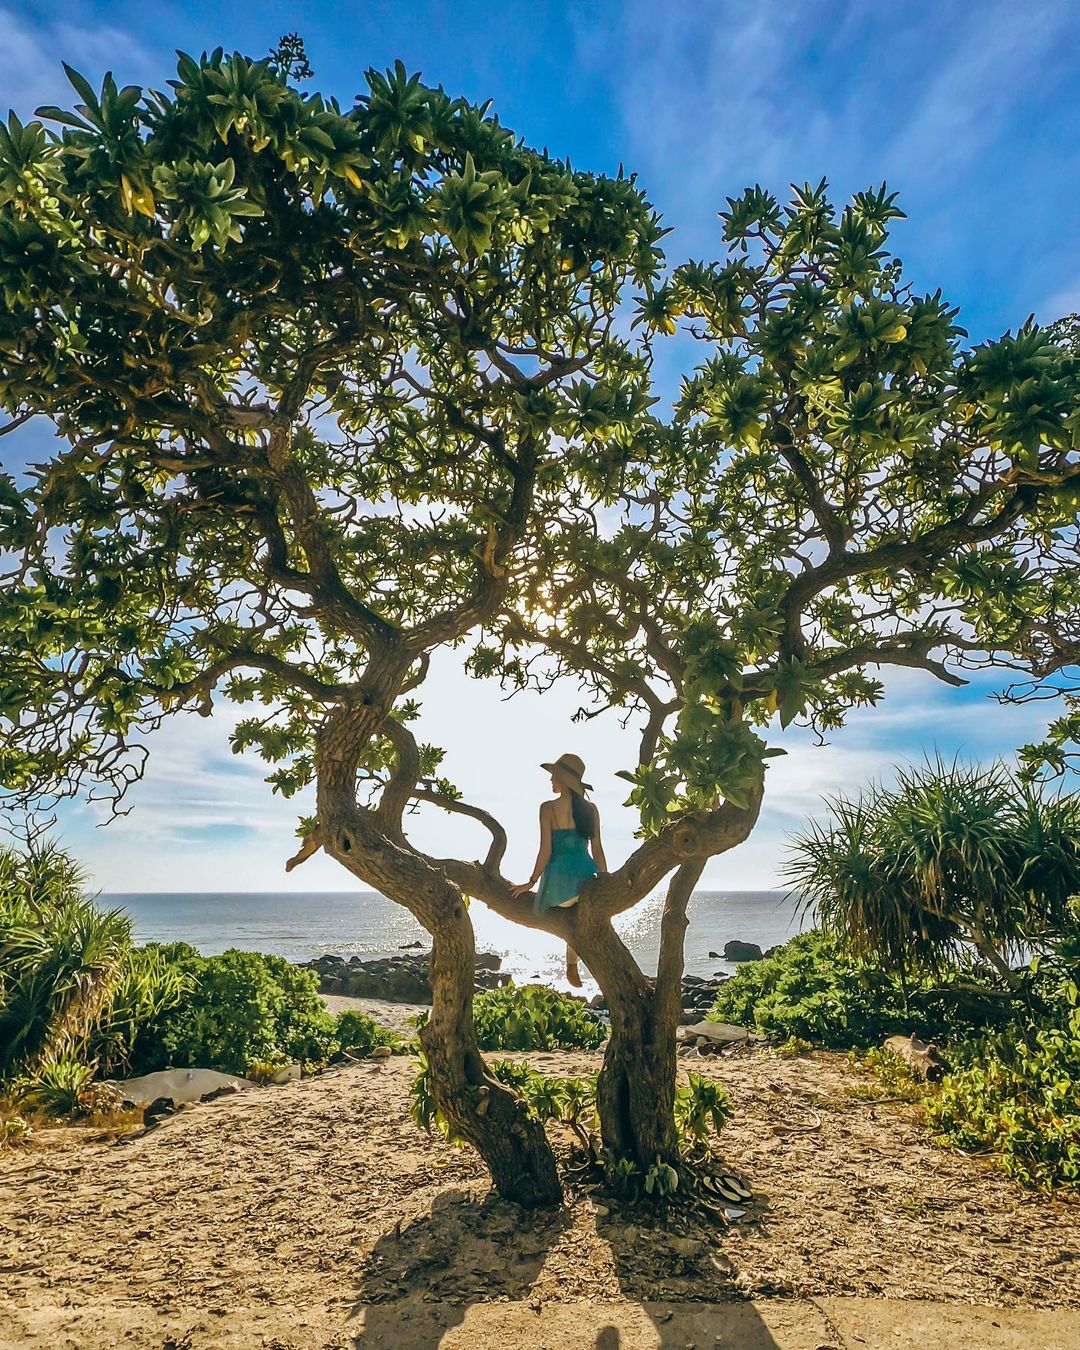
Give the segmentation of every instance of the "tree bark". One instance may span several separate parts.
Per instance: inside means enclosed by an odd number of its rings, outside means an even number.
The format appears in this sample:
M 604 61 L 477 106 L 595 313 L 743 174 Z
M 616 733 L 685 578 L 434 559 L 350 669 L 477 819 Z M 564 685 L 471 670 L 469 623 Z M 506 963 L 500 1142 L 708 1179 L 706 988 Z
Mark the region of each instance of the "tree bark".
M 542 1124 L 531 1117 L 519 1096 L 489 1074 L 476 1043 L 472 1020 L 476 946 L 471 922 L 461 889 L 430 861 L 409 846 L 399 828 L 376 812 L 359 808 L 355 797 L 356 760 L 373 723 L 378 727 L 385 712 L 376 705 L 367 706 L 327 721 L 319 740 L 318 808 L 321 846 L 353 875 L 411 911 L 432 936 L 431 979 L 433 999 L 431 1015 L 421 1034 L 436 1102 L 456 1134 L 479 1151 L 501 1196 L 530 1208 L 560 1204 L 562 1194 L 553 1154 Z
M 472 926 L 460 898 L 455 911 L 433 929 L 433 948 L 431 961 L 432 1013 L 419 1036 L 430 1068 L 432 1091 L 437 1104 L 456 1134 L 479 1151 L 501 1196 L 528 1208 L 559 1205 L 563 1197 L 553 1154 L 542 1124 L 531 1117 L 521 1097 L 490 1075 L 475 1040 L 472 1016 L 475 947 Z
M 580 953 L 605 994 L 611 1019 L 611 1030 L 597 1087 L 597 1106 L 603 1143 L 617 1158 L 629 1158 L 645 1170 L 659 1159 L 672 1164 L 678 1161 L 678 1144 L 674 1121 L 674 1100 L 676 1065 L 675 1029 L 662 1007 L 653 983 L 644 975 L 606 917 L 583 926 L 587 932 L 575 940 Z

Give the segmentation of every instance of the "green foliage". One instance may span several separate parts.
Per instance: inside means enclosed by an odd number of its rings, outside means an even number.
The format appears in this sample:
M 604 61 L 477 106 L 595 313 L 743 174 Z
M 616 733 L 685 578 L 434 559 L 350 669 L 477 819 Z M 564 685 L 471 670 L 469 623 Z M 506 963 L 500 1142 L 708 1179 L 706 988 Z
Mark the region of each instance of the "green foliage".
M 952 977 L 935 980 L 928 976 L 905 978 L 887 971 L 875 963 L 848 955 L 837 939 L 815 930 L 794 937 L 769 958 L 743 965 L 734 977 L 724 983 L 708 1016 L 714 1020 L 749 1026 L 777 1041 L 795 1037 L 812 1044 L 842 1049 L 878 1044 L 886 1035 L 912 1032 L 930 1041 L 978 1025 L 994 1014 L 976 998 L 971 1004 L 964 998 L 967 982 Z
M 652 285 L 661 263 L 659 219 L 632 178 L 589 174 L 525 145 L 489 110 L 425 85 L 401 65 L 370 72 L 354 108 L 293 87 L 311 73 L 301 40 L 289 33 L 265 61 L 219 50 L 178 59 L 176 79 L 156 93 L 67 71 L 77 106 L 41 108 L 38 121 L 13 116 L 0 139 L 0 407 L 17 412 L 32 406 L 53 420 L 68 446 L 24 487 L 0 476 L 0 550 L 25 551 L 26 567 L 0 602 L 1 786 L 30 798 L 38 788 L 70 791 L 84 775 L 122 790 L 133 767 L 131 730 L 216 693 L 263 706 L 238 726 L 233 747 L 262 755 L 274 789 L 291 795 L 312 781 L 314 730 L 335 690 L 361 679 L 371 638 L 405 628 L 423 633 L 415 653 L 469 629 L 475 586 L 506 576 L 506 559 L 529 514 L 533 479 L 546 472 L 612 486 L 650 405 L 647 364 L 612 326 L 626 288 Z M 377 788 L 394 755 L 381 735 L 370 742 L 363 767 Z M 326 552 L 316 583 L 306 549 L 317 536 Z M 285 437 L 270 467 L 266 436 L 281 425 Z M 60 711 L 74 689 L 79 711 L 69 720 Z M 274 409 L 284 399 L 293 409 L 281 424 Z
M 683 1143 L 707 1143 L 710 1129 L 718 1135 L 734 1111 L 729 1095 L 721 1085 L 713 1080 L 691 1072 L 686 1085 L 677 1085 L 674 1108 L 676 1126 Z
M 334 1038 L 341 1049 L 355 1056 L 365 1056 L 378 1046 L 389 1046 L 395 1050 L 401 1048 L 402 1038 L 394 1031 L 381 1025 L 363 1011 L 350 1008 L 337 1015 L 334 1030 Z
M 21 1115 L 13 1113 L 0 1115 L 0 1151 L 6 1148 L 13 1149 L 28 1144 L 33 1136 L 33 1129 L 30 1123 Z
M 1077 986 L 1072 982 L 1069 991 L 1073 1005 L 1064 1017 L 1037 1027 L 1018 1027 L 997 1036 L 976 1039 L 955 1052 L 956 1067 L 943 1080 L 940 1093 L 926 1104 L 927 1119 L 944 1140 L 969 1151 L 994 1150 L 1003 1169 L 1022 1183 L 1049 1189 L 1056 1185 L 1080 1188 L 1080 1008 L 1076 1008 Z
M 174 1005 L 138 1028 L 131 1054 L 132 1071 L 141 1074 L 168 1067 L 204 1067 L 242 1075 L 252 1062 L 278 1060 L 323 1063 L 338 1047 L 334 1020 L 319 997 L 317 976 L 275 956 L 232 950 L 218 956 L 203 957 L 184 943 L 153 949 L 183 975 L 188 989 Z
M 914 1103 L 922 1101 L 933 1092 L 932 1086 L 920 1078 L 906 1061 L 890 1051 L 880 1047 L 871 1047 L 863 1051 L 851 1050 L 847 1060 L 857 1072 L 871 1076 L 874 1080 L 872 1084 L 862 1085 L 852 1093 L 856 1096 L 878 1099 L 884 1095 L 887 1099 Z
M 646 1172 L 643 1185 L 645 1194 L 662 1201 L 671 1197 L 679 1187 L 679 1174 L 674 1166 L 663 1163 L 658 1155 L 655 1161 Z
M 517 986 L 510 984 L 495 990 L 485 991 L 475 996 L 473 1008 L 474 1029 L 479 1047 L 484 1050 L 517 1050 L 596 1049 L 606 1038 L 607 1033 L 602 1023 L 588 1012 L 580 1001 L 540 985 Z M 422 1013 L 417 1025 L 423 1026 L 428 1016 Z
M 0 1080 L 33 1072 L 48 1060 L 84 1051 L 105 1008 L 124 977 L 130 946 L 130 925 L 119 911 L 101 912 L 84 892 L 84 878 L 74 861 L 52 846 L 21 853 L 11 850 L 0 851 Z
M 75 1115 L 80 1108 L 82 1095 L 93 1077 L 93 1068 L 69 1054 L 49 1059 L 40 1064 L 33 1073 L 15 1084 L 13 1094 L 20 1105 L 53 1117 L 65 1117 Z
M 854 799 L 836 798 L 829 803 L 835 820 L 828 825 L 813 824 L 795 840 L 785 874 L 809 904 L 813 902 L 822 926 L 837 937 L 844 950 L 876 959 L 893 970 L 913 965 L 940 969 L 957 965 L 966 943 L 1004 972 L 1008 958 L 1022 948 L 1043 950 L 1070 926 L 1069 897 L 1080 888 L 1080 794 L 1053 795 L 1017 778 L 1001 763 L 985 768 L 938 761 L 900 773 L 895 788 L 875 786 Z
M 144 1047 L 147 1040 L 147 1029 L 157 1025 L 195 989 L 195 977 L 193 972 L 170 960 L 166 949 L 152 945 L 130 949 L 116 984 L 89 1038 L 88 1056 L 96 1061 L 101 1076 L 120 1077 L 130 1074 L 136 1045 L 142 1033 Z

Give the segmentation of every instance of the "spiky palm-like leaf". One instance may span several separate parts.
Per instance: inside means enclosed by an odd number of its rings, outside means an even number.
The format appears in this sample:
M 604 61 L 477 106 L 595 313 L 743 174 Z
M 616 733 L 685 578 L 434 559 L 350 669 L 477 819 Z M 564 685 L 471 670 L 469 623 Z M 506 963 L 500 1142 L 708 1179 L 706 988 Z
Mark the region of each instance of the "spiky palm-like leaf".
M 1000 762 L 985 768 L 937 759 L 899 773 L 894 788 L 874 785 L 854 799 L 838 797 L 828 801 L 834 818 L 829 825 L 812 824 L 795 838 L 785 875 L 816 909 L 822 926 L 837 935 L 856 953 L 875 957 L 898 967 L 917 964 L 941 967 L 954 960 L 966 943 L 1003 974 L 1021 948 L 1038 948 L 1059 935 L 1069 922 L 1068 898 L 1080 890 L 1080 796 L 1054 795 L 1021 781 Z

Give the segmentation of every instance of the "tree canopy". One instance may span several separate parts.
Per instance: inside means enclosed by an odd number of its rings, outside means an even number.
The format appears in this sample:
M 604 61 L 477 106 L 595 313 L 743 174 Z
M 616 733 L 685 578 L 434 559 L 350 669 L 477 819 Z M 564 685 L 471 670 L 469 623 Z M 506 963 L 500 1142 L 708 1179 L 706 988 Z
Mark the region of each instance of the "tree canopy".
M 433 934 L 435 1003 L 424 1041 L 443 1108 L 509 1191 L 537 1203 L 558 1187 L 537 1135 L 482 1066 L 470 1025 L 472 935 L 463 895 L 570 939 L 606 991 L 613 1024 L 597 1105 L 613 1153 L 673 1157 L 674 1038 L 688 897 L 708 858 L 744 840 L 761 807 L 769 725 L 802 719 L 824 734 L 883 693 L 878 667 L 910 666 L 957 685 L 969 668 L 995 664 L 1040 679 L 1077 656 L 1080 369 L 1066 335 L 1033 324 L 972 348 L 941 293 L 918 294 L 887 247 L 897 198 L 882 185 L 834 207 L 824 183 L 798 188 L 786 206 L 759 186 L 727 201 L 721 260 L 665 266 L 660 219 L 633 176 L 588 174 L 522 144 L 493 114 L 395 69 L 371 73 L 353 109 L 295 88 L 296 48 L 269 59 L 182 55 L 167 94 L 70 77 L 81 102 L 0 130 L 0 402 L 16 424 L 39 413 L 56 425 L 62 447 L 26 479 L 7 475 L 0 488 L 1 784 L 24 801 L 94 783 L 122 796 L 163 716 L 225 698 L 258 705 L 233 738 L 267 759 L 276 791 L 317 790 L 299 859 L 321 846 L 356 876 L 410 908 Z M 472 672 L 523 688 L 567 676 L 585 687 L 585 714 L 618 707 L 641 731 L 626 768 L 643 838 L 622 865 L 588 883 L 578 907 L 535 915 L 501 875 L 505 830 L 443 777 L 439 747 L 418 745 L 411 729 L 432 651 L 460 645 Z M 428 801 L 482 822 L 492 839 L 483 861 L 431 858 L 408 837 L 406 811 Z M 655 984 L 635 966 L 609 920 L 670 877 Z M 659 405 L 651 351 L 680 326 L 703 347 L 671 410 Z

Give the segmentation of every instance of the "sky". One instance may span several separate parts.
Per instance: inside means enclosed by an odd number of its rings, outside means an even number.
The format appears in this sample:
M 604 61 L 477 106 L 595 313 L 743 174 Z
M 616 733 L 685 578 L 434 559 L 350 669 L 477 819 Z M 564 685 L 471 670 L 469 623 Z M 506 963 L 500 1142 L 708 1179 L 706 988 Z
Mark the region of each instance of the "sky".
M 893 243 L 917 289 L 944 289 L 974 341 L 997 336 L 1034 313 L 1043 322 L 1080 309 L 1080 6 L 1073 0 L 876 0 L 738 0 L 591 0 L 587 3 L 413 3 L 230 4 L 65 0 L 65 5 L 0 2 L 0 111 L 13 107 L 25 120 L 39 104 L 69 101 L 62 59 L 98 83 L 106 68 L 123 82 L 160 87 L 174 74 L 175 48 L 196 52 L 219 46 L 262 57 L 285 32 L 300 31 L 316 74 L 311 86 L 351 104 L 368 67 L 385 68 L 397 59 L 454 95 L 492 101 L 504 125 L 583 170 L 634 170 L 673 232 L 665 242 L 669 258 L 715 258 L 722 252 L 717 210 L 754 181 L 782 195 L 790 183 L 827 177 L 839 197 L 886 179 L 910 217 L 894 230 Z M 270 796 L 259 760 L 231 755 L 227 736 L 235 715 L 225 708 L 209 719 L 177 717 L 154 738 L 148 775 L 129 796 L 130 814 L 104 827 L 95 809 L 79 802 L 64 809 L 57 830 L 103 891 L 348 890 L 353 880 L 321 854 L 286 877 L 296 816 L 311 805 Z M 958 692 L 916 671 L 887 672 L 884 704 L 855 714 L 824 748 L 797 727 L 772 738 L 788 755 L 771 762 L 761 823 L 747 843 L 710 863 L 702 885 L 716 889 L 766 889 L 780 884 L 785 842 L 809 817 L 823 813 L 822 794 L 852 791 L 930 753 L 988 760 L 1038 736 L 1046 708 L 1001 706 L 990 695 L 1002 683 L 982 678 Z M 572 749 L 586 760 L 613 865 L 633 847 L 634 819 L 615 771 L 633 762 L 637 739 L 612 716 L 574 725 L 579 699 L 571 688 L 504 700 L 497 686 L 468 681 L 448 654 L 436 661 L 425 692 L 422 734 L 447 748 L 446 770 L 470 800 L 497 811 L 511 832 L 506 871 L 515 879 L 527 877 L 536 850 L 536 810 L 549 785 L 539 763 Z M 417 841 L 442 853 L 481 854 L 485 842 L 457 819 L 428 811 L 415 820 Z M 48 453 L 47 429 L 35 426 L 0 440 L 0 461 L 14 466 Z M 671 343 L 658 369 L 673 387 L 684 345 Z

